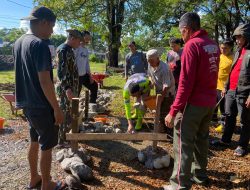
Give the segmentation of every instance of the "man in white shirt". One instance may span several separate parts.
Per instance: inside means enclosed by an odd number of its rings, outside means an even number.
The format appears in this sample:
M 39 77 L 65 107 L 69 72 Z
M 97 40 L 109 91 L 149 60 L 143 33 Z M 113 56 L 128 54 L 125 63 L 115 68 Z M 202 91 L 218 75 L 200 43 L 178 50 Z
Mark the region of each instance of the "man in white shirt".
M 88 50 L 85 46 L 90 43 L 91 37 L 91 36 L 89 32 L 88 31 L 83 31 L 82 33 L 83 35 L 83 39 L 81 43 L 81 46 L 75 50 L 76 61 L 78 69 L 79 79 L 79 96 L 83 85 L 88 89 L 89 89 L 91 93 L 90 96 L 90 103 L 96 103 L 98 87 L 98 84 L 92 79 L 89 62 L 89 55 Z

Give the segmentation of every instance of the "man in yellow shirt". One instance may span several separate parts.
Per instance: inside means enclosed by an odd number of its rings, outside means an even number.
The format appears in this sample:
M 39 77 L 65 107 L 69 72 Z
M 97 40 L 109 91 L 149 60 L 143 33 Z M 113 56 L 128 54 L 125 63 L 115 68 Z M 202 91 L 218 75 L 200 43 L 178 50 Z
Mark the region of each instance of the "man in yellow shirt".
M 220 46 L 221 53 L 220 57 L 219 70 L 217 84 L 217 102 L 222 98 L 221 93 L 224 88 L 230 72 L 233 60 L 233 47 L 234 43 L 231 39 L 227 39 L 223 41 Z M 220 110 L 221 114 L 221 120 L 222 122 L 224 117 L 225 111 L 225 101 L 226 100 L 222 99 L 219 105 Z M 217 117 L 218 108 L 216 108 L 215 111 L 213 119 L 213 121 L 218 121 L 218 115 Z M 215 131 L 222 132 L 223 129 L 223 125 L 219 125 L 218 129 L 217 127 Z

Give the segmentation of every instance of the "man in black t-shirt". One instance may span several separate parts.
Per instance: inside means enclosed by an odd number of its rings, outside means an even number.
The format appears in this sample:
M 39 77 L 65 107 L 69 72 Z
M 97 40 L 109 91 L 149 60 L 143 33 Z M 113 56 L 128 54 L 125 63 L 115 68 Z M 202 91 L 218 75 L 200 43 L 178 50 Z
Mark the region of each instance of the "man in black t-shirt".
M 48 45 L 44 40 L 48 40 L 53 32 L 53 28 L 55 24 L 56 17 L 52 11 L 45 7 L 35 7 L 32 11 L 29 17 L 23 18 L 30 21 L 30 31 L 26 34 L 25 34 L 16 41 L 13 50 L 15 62 L 15 81 L 16 103 L 16 107 L 22 108 L 26 117 L 30 125 L 30 134 L 31 142 L 28 154 L 28 158 L 30 167 L 30 172 L 31 176 L 28 188 L 32 189 L 42 182 L 41 190 L 48 190 L 59 189 L 61 185 L 61 182 L 56 183 L 51 181 L 50 177 L 50 173 L 52 157 L 52 148 L 57 145 L 58 131 L 58 125 L 62 123 L 63 119 L 63 114 L 58 104 L 54 90 L 51 59 L 50 51 Z M 41 147 L 41 159 L 40 161 L 41 177 L 37 171 L 39 143 Z

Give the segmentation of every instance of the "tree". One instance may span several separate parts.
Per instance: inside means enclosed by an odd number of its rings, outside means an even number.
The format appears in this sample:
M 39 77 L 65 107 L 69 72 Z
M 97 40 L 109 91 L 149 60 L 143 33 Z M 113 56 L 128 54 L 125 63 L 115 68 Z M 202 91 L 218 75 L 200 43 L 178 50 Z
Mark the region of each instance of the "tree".
M 1 50 L 0 53 L 6 55 L 10 55 L 12 54 L 12 50 L 13 44 L 16 40 L 24 34 L 25 34 L 26 31 L 22 29 L 17 28 L 7 29 L 5 28 L 0 30 L 0 39 L 1 39 L 5 42 L 9 42 L 3 46 L 0 50 Z
M 52 35 L 50 39 L 52 44 L 56 47 L 57 47 L 66 41 L 66 36 L 62 35 Z
M 90 30 L 92 33 L 97 32 L 105 37 L 101 38 L 108 42 L 109 65 L 116 67 L 118 66 L 118 54 L 120 46 L 120 40 L 122 28 L 125 4 L 126 0 L 104 0 L 106 1 L 98 0 L 85 0 L 81 1 L 79 0 L 71 0 L 73 1 L 65 0 L 55 0 L 51 1 L 45 0 L 34 0 L 41 5 L 44 5 L 50 8 L 55 12 L 59 19 L 73 27 L 80 29 L 80 30 L 85 29 Z

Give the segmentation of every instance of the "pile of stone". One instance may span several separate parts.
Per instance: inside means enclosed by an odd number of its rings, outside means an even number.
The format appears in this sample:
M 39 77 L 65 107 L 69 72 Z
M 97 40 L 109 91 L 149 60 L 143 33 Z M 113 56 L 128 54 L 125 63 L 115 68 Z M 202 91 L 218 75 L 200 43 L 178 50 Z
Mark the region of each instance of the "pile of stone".
M 89 118 L 93 118 L 94 116 L 98 114 L 107 112 L 111 102 L 114 96 L 114 93 L 111 91 L 110 91 L 103 89 L 99 89 L 98 92 L 98 96 L 96 104 L 90 103 L 89 104 L 89 111 L 88 109 L 89 114 Z M 85 95 L 83 94 L 81 94 L 80 103 L 80 110 L 83 110 L 85 105 Z
M 81 134 L 82 133 L 122 133 L 122 131 L 119 127 L 119 126 L 112 123 L 109 123 L 105 124 L 102 122 L 87 122 L 89 123 L 84 123 L 80 124 L 79 129 Z
M 152 146 L 149 146 L 144 149 L 138 152 L 138 160 L 145 165 L 146 168 L 151 169 L 159 169 L 167 167 L 170 165 L 170 155 L 164 150 L 158 147 L 157 151 L 156 149 L 155 151 Z
M 90 155 L 89 155 L 85 149 L 81 148 L 77 151 L 73 152 L 70 147 L 69 149 L 63 149 L 56 153 L 56 160 L 61 163 L 60 164 L 62 169 L 68 173 L 71 173 L 71 175 L 67 176 L 65 181 L 69 188 L 83 189 L 81 188 L 83 187 L 82 183 L 88 181 L 92 180 L 94 178 L 92 170 L 87 164 L 91 159 Z

